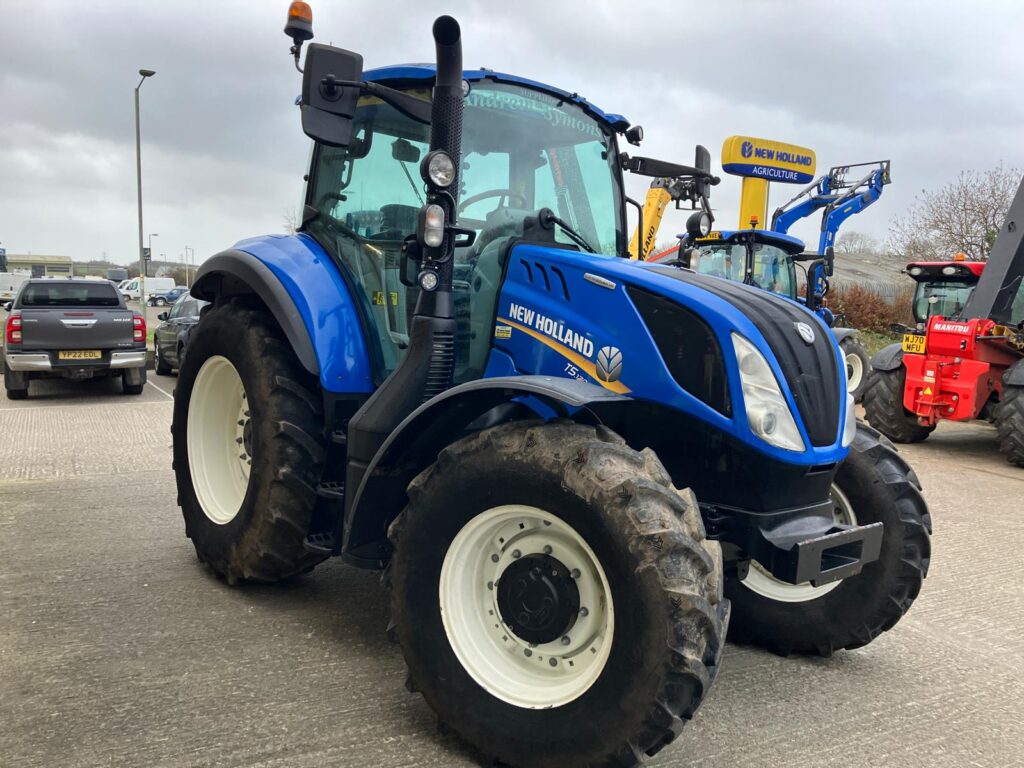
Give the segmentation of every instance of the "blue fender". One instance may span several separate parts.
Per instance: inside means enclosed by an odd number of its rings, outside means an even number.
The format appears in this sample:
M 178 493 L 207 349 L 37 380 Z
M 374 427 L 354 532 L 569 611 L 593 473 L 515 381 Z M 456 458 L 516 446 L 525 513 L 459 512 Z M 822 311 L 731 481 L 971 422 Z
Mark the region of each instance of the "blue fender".
M 902 346 L 899 342 L 885 347 L 875 354 L 871 359 L 871 365 L 873 369 L 881 371 L 890 371 L 895 370 L 901 366 L 903 361 L 903 355 Z
M 324 391 L 342 394 L 368 394 L 374 389 L 370 355 L 359 306 L 339 269 L 312 237 L 302 235 L 272 235 L 246 240 L 204 262 L 200 268 L 191 294 L 210 302 L 223 295 L 255 294 L 262 300 L 280 326 L 304 368 L 318 377 Z

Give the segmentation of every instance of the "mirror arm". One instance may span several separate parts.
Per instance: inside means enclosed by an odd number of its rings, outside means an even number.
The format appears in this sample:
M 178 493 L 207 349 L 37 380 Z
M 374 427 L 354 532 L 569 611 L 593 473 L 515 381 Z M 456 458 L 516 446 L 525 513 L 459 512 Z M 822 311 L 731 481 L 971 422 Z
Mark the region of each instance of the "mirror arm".
M 431 114 L 432 102 L 373 82 L 352 83 L 360 88 L 361 92 L 375 96 L 386 102 L 408 117 L 422 123 L 431 124 Z

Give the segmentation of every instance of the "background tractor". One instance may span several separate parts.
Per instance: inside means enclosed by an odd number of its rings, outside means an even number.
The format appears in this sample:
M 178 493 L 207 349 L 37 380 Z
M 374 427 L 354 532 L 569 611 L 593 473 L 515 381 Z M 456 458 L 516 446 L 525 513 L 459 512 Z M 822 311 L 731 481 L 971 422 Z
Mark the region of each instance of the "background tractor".
M 916 283 L 913 299 L 912 309 L 915 321 L 920 324 L 926 324 L 932 316 L 955 318 L 960 316 L 967 303 L 984 270 L 985 262 L 977 261 L 967 261 L 962 253 L 957 255 L 953 260 L 941 262 L 912 262 L 906 265 L 905 271 Z
M 433 24 L 437 65 L 403 65 L 364 72 L 358 53 L 311 44 L 303 61 L 302 128 L 314 141 L 300 233 L 248 239 L 204 262 L 192 292 L 209 303 L 194 331 L 174 395 L 174 468 L 185 527 L 200 559 L 227 582 L 285 580 L 334 555 L 357 567 L 382 569 L 391 592 L 392 630 L 409 668 L 409 682 L 448 725 L 486 754 L 512 765 L 634 765 L 672 741 L 700 705 L 717 673 L 732 605 L 734 636 L 777 650 L 820 653 L 863 645 L 894 625 L 914 601 L 928 567 L 930 519 L 912 470 L 874 430 L 856 424 L 837 349 L 822 321 L 793 301 L 674 267 L 628 261 L 623 169 L 656 177 L 692 175 L 704 205 L 710 188 L 710 171 L 625 155 L 617 145 L 629 122 L 566 90 L 491 70 L 462 70 L 460 27 L 448 16 Z M 288 22 L 296 64 L 312 30 L 308 5 L 294 3 Z
M 882 349 L 871 360 L 872 372 L 864 403 L 867 421 L 896 442 L 918 442 L 927 438 L 941 420 L 991 419 L 998 430 L 1000 449 L 1010 463 L 1024 467 L 1024 259 L 1024 183 L 1023 179 L 985 265 L 963 262 L 908 265 L 908 272 L 919 282 L 914 308 L 919 327 L 907 330 L 901 342 Z

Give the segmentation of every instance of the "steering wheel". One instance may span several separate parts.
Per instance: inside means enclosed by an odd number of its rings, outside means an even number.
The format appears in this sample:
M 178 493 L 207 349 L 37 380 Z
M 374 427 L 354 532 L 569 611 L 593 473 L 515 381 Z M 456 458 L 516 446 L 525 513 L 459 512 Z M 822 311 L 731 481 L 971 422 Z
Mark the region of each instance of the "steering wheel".
M 501 198 L 502 200 L 514 198 L 525 208 L 527 205 L 527 200 L 524 195 L 516 191 L 509 189 L 497 189 L 493 190 L 488 190 L 471 196 L 461 201 L 457 210 L 459 215 L 468 207 L 483 200 L 495 197 Z M 498 207 L 502 207 L 500 201 Z

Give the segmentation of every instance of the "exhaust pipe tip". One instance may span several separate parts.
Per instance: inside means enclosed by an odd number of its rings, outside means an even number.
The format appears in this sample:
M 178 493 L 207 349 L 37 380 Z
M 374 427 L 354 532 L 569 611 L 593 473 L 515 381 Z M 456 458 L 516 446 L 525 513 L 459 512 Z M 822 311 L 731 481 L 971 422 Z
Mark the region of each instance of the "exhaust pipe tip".
M 458 23 L 453 17 L 446 15 L 442 15 L 435 20 L 432 30 L 435 41 L 438 45 L 451 46 L 456 44 L 460 41 L 461 33 L 460 27 Z

